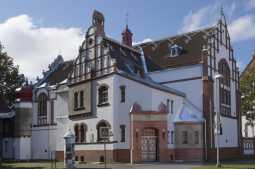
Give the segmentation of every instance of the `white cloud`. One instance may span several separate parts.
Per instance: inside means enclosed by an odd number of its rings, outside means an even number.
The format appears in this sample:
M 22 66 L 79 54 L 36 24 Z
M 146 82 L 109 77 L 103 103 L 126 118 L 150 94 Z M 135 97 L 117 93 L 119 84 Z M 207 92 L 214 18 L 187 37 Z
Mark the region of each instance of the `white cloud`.
M 237 66 L 241 72 L 242 70 L 243 72 L 244 67 L 245 69 L 245 64 L 240 60 L 238 60 L 237 62 Z
M 196 11 L 195 12 L 191 11 L 185 16 L 182 23 L 182 27 L 180 32 L 179 33 L 192 31 L 205 27 L 214 25 L 217 21 L 220 16 L 221 3 L 215 3 L 206 6 Z M 236 4 L 234 0 L 231 4 L 226 5 L 225 9 L 224 7 L 224 12 L 227 18 L 227 19 L 231 19 L 236 9 Z
M 14 63 L 20 65 L 20 69 L 22 73 L 29 77 L 34 79 L 38 75 L 40 75 L 43 69 L 47 69 L 48 65 L 54 60 L 56 56 L 60 51 L 63 56 L 65 60 L 74 59 L 77 55 L 78 51 L 78 47 L 83 39 L 82 32 L 80 28 L 68 28 L 46 27 L 40 27 L 34 23 L 32 19 L 27 15 L 20 15 L 8 19 L 0 24 L 0 40 L 3 45 L 10 56 L 14 57 Z
M 154 41 L 150 38 L 147 38 L 141 41 L 131 43 L 133 44 L 131 45 L 137 45 L 138 44 Z
M 255 7 L 255 0 L 247 0 L 245 1 L 246 3 L 245 4 L 247 9 L 250 10 L 250 9 L 254 9 Z
M 185 17 L 183 21 L 183 26 L 181 30 L 182 32 L 186 32 L 193 31 L 202 27 L 203 25 L 204 27 L 203 22 L 207 13 L 208 13 L 209 8 L 207 7 L 203 7 L 205 8 L 202 8 L 196 12 L 189 11 L 191 12 L 187 15 Z
M 240 17 L 232 22 L 229 26 L 229 30 L 231 39 L 233 42 L 255 38 L 255 16 L 249 15 L 244 16 Z
M 249 14 L 245 16 L 238 17 L 237 19 L 233 20 L 232 19 L 233 15 L 235 12 L 237 8 L 235 1 L 234 1 L 224 9 L 224 12 L 226 16 L 227 22 L 230 23 L 228 27 L 232 41 L 235 42 L 248 39 L 255 38 L 255 15 L 251 14 Z M 220 15 L 220 4 L 215 3 L 214 5 L 209 5 L 204 7 L 200 9 L 196 12 L 191 12 L 187 15 L 185 17 L 183 21 L 183 26 L 181 30 L 181 32 L 185 32 L 192 31 L 208 26 L 215 25 Z M 247 2 L 251 8 L 253 5 L 255 9 L 255 0 L 247 0 Z

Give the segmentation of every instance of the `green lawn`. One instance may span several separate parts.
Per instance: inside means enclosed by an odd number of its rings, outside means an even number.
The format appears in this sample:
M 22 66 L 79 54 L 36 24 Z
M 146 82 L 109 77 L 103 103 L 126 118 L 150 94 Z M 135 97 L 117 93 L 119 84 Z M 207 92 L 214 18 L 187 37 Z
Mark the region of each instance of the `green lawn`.
M 16 162 L 18 163 L 14 162 L 16 163 L 3 163 L 0 167 L 2 169 L 51 169 L 52 164 L 48 162 L 28 162 L 30 163 L 22 162 Z M 63 167 L 63 163 L 57 163 L 57 167 L 58 169 L 62 169 Z
M 206 165 L 202 167 L 193 168 L 191 169 L 219 169 L 223 168 L 221 169 L 255 169 L 255 164 L 224 164 L 220 167 L 222 168 L 217 168 L 216 167 L 215 165 Z

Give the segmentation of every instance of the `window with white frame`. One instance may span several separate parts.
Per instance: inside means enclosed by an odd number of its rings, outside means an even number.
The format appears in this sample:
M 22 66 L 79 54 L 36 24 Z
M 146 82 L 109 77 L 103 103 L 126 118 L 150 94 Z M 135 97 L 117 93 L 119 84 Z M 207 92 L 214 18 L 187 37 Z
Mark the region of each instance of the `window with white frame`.
M 103 85 L 99 87 L 98 92 L 98 101 L 99 105 L 104 105 L 109 104 L 108 101 L 108 87 L 105 85 Z
M 38 97 L 38 125 L 43 125 L 47 124 L 47 95 L 45 93 L 41 93 Z
M 188 144 L 188 132 L 186 131 L 182 131 L 182 144 Z
M 177 45 L 178 44 L 175 44 L 170 46 L 169 45 L 169 49 L 170 57 L 175 57 L 181 55 L 183 51 L 183 48 L 182 47 Z

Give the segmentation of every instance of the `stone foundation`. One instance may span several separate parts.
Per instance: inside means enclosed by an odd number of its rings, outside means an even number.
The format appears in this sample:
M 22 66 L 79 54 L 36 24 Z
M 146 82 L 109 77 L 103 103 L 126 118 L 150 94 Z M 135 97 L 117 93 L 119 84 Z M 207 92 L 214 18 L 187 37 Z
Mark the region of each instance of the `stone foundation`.
M 104 160 L 104 150 L 79 150 L 75 151 L 75 160 L 77 161 L 96 162 L 103 162 Z M 129 149 L 118 149 L 114 150 L 106 150 L 106 158 L 107 162 L 129 162 L 130 160 L 130 153 Z M 56 154 L 56 160 L 59 161 L 64 161 L 64 152 L 62 151 L 57 151 Z
M 203 149 L 201 148 L 182 148 L 184 149 L 179 148 L 174 151 L 175 154 L 174 158 L 175 158 L 174 160 L 191 161 L 199 161 L 199 162 L 203 161 Z
M 180 149 L 167 149 L 164 151 L 164 155 L 157 161 L 164 162 L 178 160 L 186 162 L 193 161 L 197 161 L 201 162 L 204 161 L 204 156 L 203 149 L 201 148 L 182 148 L 184 149 L 178 148 Z M 76 159 L 77 161 L 98 162 L 104 160 L 104 150 L 79 150 L 75 152 Z M 108 150 L 106 151 L 107 159 L 105 159 L 109 162 L 130 162 L 130 150 L 128 149 L 117 149 L 115 150 Z M 222 160 L 239 159 L 242 157 L 240 149 L 238 147 L 236 148 L 221 148 L 220 151 L 220 159 Z M 208 149 L 208 161 L 215 161 L 216 159 L 216 149 L 212 150 L 211 148 L 209 151 Z M 56 157 L 57 161 L 64 161 L 64 152 L 62 151 L 57 151 L 56 153 Z
M 238 147 L 232 147 L 234 148 L 230 147 L 232 148 L 220 148 L 220 158 L 221 160 L 225 160 L 240 159 L 241 157 L 241 149 Z M 209 149 L 208 152 L 208 161 L 216 161 L 216 149 Z

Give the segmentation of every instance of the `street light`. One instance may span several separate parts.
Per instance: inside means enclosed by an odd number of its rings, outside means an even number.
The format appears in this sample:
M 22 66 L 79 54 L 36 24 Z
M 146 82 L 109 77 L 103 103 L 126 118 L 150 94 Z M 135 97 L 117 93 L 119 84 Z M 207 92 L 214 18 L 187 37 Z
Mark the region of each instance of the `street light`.
M 218 168 L 218 167 L 221 167 L 221 164 L 220 164 L 220 159 L 219 159 L 219 123 L 220 123 L 220 113 L 219 114 L 220 110 L 219 107 L 220 107 L 220 103 L 218 102 L 219 104 L 216 106 L 216 136 L 217 136 L 217 144 L 216 144 L 216 148 L 217 148 L 217 164 L 216 164 L 216 167 Z M 216 80 L 216 86 L 217 86 L 217 84 L 219 84 L 220 85 L 219 83 L 219 80 L 223 78 L 223 75 L 222 74 L 216 74 L 214 77 L 215 80 Z M 219 90 L 217 90 L 217 87 L 216 87 L 216 100 L 218 99 L 218 92 L 219 92 Z M 218 83 L 217 83 L 217 80 L 218 80 Z M 220 88 L 220 86 L 219 87 L 218 89 Z

